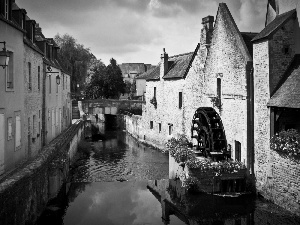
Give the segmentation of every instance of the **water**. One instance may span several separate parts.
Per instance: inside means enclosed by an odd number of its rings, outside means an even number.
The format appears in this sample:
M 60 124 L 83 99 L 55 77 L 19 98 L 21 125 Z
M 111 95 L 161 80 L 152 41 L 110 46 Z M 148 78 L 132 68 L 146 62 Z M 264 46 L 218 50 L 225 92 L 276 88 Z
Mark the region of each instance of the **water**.
M 168 155 L 163 154 L 158 151 L 140 144 L 131 137 L 123 132 L 109 132 L 107 136 L 107 140 L 94 143 L 93 150 L 89 157 L 78 161 L 76 170 L 70 182 L 63 186 L 58 196 L 50 202 L 36 224 L 93 225 L 93 224 L 116 225 L 169 224 L 175 225 L 184 224 L 226 224 L 230 225 L 247 224 L 300 224 L 300 219 L 292 217 L 289 213 L 274 205 L 267 202 L 249 197 L 237 199 L 226 199 L 209 195 L 199 195 L 187 194 L 181 185 L 180 181 L 168 180 Z

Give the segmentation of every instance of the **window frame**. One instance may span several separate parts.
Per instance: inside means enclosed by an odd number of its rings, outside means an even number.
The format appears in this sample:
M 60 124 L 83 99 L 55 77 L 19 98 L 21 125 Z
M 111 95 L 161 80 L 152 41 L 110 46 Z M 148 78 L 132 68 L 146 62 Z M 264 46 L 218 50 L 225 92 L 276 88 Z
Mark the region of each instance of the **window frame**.
M 5 67 L 5 83 L 6 91 L 14 91 L 14 61 L 13 54 L 14 56 L 13 52 L 9 51 L 8 50 L 9 56 L 9 61 L 8 66 Z M 8 85 L 9 84 L 11 85 Z
M 181 108 L 182 110 L 183 102 L 183 97 L 182 92 L 179 92 L 179 106 L 178 104 L 180 110 Z

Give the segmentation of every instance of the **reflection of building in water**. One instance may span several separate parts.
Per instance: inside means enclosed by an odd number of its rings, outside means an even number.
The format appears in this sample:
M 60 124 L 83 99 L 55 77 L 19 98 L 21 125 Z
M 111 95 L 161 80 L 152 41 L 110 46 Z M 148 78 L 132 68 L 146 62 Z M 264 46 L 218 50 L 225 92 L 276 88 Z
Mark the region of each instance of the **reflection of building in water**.
M 233 224 L 231 225 L 240 224 L 253 224 L 254 201 L 248 198 L 224 198 L 207 194 L 188 194 L 185 188 L 183 188 L 180 180 L 155 180 L 153 181 L 149 181 L 147 186 L 150 191 L 158 200 L 161 204 L 162 208 L 162 216 L 164 224 L 170 224 L 170 215 L 174 215 L 187 224 Z

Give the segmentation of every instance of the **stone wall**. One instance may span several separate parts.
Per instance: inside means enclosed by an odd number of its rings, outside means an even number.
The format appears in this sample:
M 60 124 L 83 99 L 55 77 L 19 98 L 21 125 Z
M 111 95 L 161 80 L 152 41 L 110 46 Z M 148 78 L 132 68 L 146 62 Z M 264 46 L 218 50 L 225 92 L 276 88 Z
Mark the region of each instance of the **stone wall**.
M 1 180 L 0 187 L 0 220 L 2 225 L 13 225 L 34 224 L 37 218 L 43 210 L 46 205 L 48 200 L 56 196 L 61 186 L 66 180 L 70 164 L 75 151 L 76 151 L 78 142 L 84 129 L 84 122 L 80 122 L 73 125 L 50 142 L 34 160 L 18 169 L 6 179 Z M 63 157 L 58 157 L 59 155 L 63 155 Z
M 276 204 L 300 216 L 300 179 L 299 181 L 300 174 L 300 160 L 293 160 L 283 155 L 278 154 L 277 152 L 270 150 L 270 156 L 268 162 L 267 170 L 268 172 L 265 183 L 259 182 L 257 184 L 257 188 L 260 194 L 262 194 L 265 198 L 270 200 Z

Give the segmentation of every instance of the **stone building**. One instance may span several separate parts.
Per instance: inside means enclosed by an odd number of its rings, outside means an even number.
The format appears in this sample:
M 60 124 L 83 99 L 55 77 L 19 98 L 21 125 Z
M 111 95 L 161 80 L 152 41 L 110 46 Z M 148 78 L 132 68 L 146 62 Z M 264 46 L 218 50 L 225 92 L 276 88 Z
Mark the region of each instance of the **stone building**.
M 146 97 L 146 104 L 143 114 L 144 127 L 147 131 L 144 137 L 160 146 L 172 137 L 176 137 L 179 134 L 184 134 L 191 138 L 191 129 L 193 117 L 196 109 L 200 107 L 212 107 L 218 112 L 222 119 L 228 144 L 232 146 L 231 157 L 243 162 L 250 168 L 252 157 L 251 153 L 253 140 L 252 133 L 253 122 L 251 86 L 252 78 L 252 46 L 250 41 L 257 34 L 253 33 L 240 33 L 231 14 L 225 3 L 220 3 L 215 22 L 213 16 L 208 16 L 202 20 L 203 27 L 201 31 L 200 44 L 196 47 L 195 51 L 190 53 L 169 57 L 167 53 L 163 52 L 159 66 L 151 72 L 152 76 L 147 78 Z M 214 103 L 217 98 L 218 104 Z M 152 103 L 156 101 L 156 106 Z
M 137 80 L 135 79 L 145 73 L 154 68 L 155 67 L 150 64 L 138 63 L 123 63 L 119 65 L 119 66 L 122 72 L 123 80 L 124 82 L 128 82 L 132 84 Z M 143 94 L 145 89 L 145 79 L 139 79 L 139 80 L 136 84 L 136 93 L 135 95 L 140 97 L 144 95 Z M 119 98 L 128 99 L 129 95 L 126 93 Z
M 0 20 L 1 44 L 5 45 L 2 54 L 5 53 L 9 55 L 8 66 L 0 67 L 0 74 L 1 84 L 0 93 L 1 97 L 0 104 L 0 175 L 14 169 L 21 163 L 38 154 L 42 147 L 56 136 L 71 123 L 70 81 L 70 77 L 61 67 L 57 59 L 57 54 L 58 46 L 54 43 L 53 39 L 47 39 L 36 33 L 42 30 L 36 29 L 36 22 L 28 17 L 26 10 L 18 7 L 14 0 L 0 0 Z M 50 109 L 54 116 L 46 120 L 45 111 Z M 55 121 L 55 127 L 47 132 L 50 121 Z M 53 94 L 47 93 L 46 87 L 50 86 L 49 82 L 50 80 Z M 59 85 L 60 80 L 65 85 Z M 47 133 L 51 133 L 51 136 L 46 136 Z M 46 68 L 51 68 L 49 72 Z
M 299 21 L 296 8 L 281 15 L 279 5 L 275 0 L 277 4 L 273 5 L 272 13 L 276 12 L 276 15 L 272 17 L 267 15 L 266 27 L 252 40 L 253 44 L 254 59 L 253 63 L 254 69 L 254 116 L 255 118 L 254 129 L 255 173 L 257 181 L 257 190 L 265 195 L 272 187 L 273 197 L 274 202 L 283 200 L 282 196 L 276 195 L 277 188 L 273 187 L 273 183 L 284 189 L 295 190 L 292 183 L 293 177 L 288 174 L 292 170 L 292 162 L 278 167 L 277 166 L 278 161 L 271 155 L 275 154 L 270 150 L 270 139 L 275 133 L 292 128 L 300 130 L 299 108 L 300 110 L 299 74 L 300 56 L 299 58 L 300 34 Z M 283 171 L 276 174 L 278 168 Z M 288 192 L 285 196 L 289 196 Z M 299 186 L 296 181 L 296 186 Z

